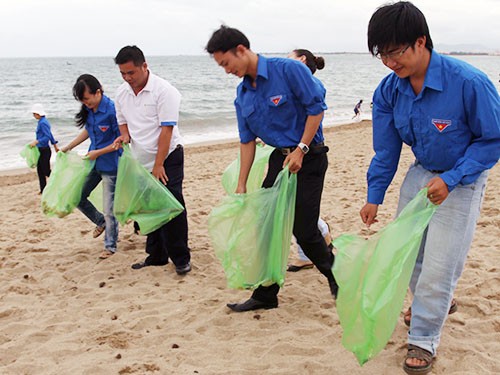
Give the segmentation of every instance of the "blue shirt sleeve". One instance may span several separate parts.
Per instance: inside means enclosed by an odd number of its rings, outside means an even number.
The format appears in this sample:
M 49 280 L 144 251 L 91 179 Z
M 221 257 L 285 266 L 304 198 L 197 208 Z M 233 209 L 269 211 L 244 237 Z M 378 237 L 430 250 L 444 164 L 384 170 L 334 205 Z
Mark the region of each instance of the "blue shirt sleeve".
M 373 107 L 372 111 L 373 123 L 373 144 L 375 153 L 367 173 L 368 191 L 367 203 L 382 204 L 385 196 L 385 193 L 393 178 L 397 170 L 403 142 L 394 124 L 393 109 L 391 103 L 390 92 L 384 92 L 384 85 L 388 78 L 385 78 L 376 90 L 373 97 Z
M 46 119 L 42 118 L 39 122 L 39 131 L 37 139 L 39 143 L 43 145 L 43 146 L 48 145 L 49 140 L 53 145 L 54 145 L 58 143 L 54 138 L 51 132 L 50 125 Z
M 293 93 L 300 101 L 306 110 L 307 115 L 317 115 L 327 110 L 327 106 L 325 102 L 325 93 L 321 86 L 317 84 L 312 74 L 305 64 L 297 61 L 296 63 L 292 63 L 285 65 L 285 77 Z
M 475 78 L 465 82 L 463 95 L 466 114 L 468 123 L 473 136 L 471 143 L 466 150 L 464 156 L 458 159 L 454 167 L 440 175 L 443 180 L 448 186 L 450 191 L 454 189 L 459 183 L 468 184 L 474 182 L 483 171 L 493 167 L 498 162 L 500 155 L 500 99 L 495 87 L 489 80 L 476 76 Z

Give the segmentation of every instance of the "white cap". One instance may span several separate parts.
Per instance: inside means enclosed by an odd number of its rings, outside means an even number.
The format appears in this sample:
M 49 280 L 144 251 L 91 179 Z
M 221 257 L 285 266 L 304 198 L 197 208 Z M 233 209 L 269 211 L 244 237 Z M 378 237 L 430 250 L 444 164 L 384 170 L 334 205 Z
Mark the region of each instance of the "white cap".
M 31 112 L 37 114 L 41 116 L 45 116 L 46 114 L 42 105 L 43 104 L 37 103 L 32 106 Z

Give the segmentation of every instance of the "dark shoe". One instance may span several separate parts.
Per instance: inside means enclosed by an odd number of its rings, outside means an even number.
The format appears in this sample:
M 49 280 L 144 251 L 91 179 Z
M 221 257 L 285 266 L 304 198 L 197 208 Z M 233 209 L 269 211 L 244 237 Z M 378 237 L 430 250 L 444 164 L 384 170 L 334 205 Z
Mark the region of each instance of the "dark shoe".
M 405 325 L 409 327 L 411 323 L 411 307 L 409 307 L 407 311 L 404 314 L 403 318 Z M 458 304 L 456 300 L 454 299 L 452 299 L 450 307 L 448 313 L 449 315 L 455 313 L 458 309 Z
M 186 274 L 191 271 L 191 266 L 189 261 L 186 265 L 182 266 L 176 266 L 176 272 L 178 275 L 182 275 Z
M 292 264 L 288 265 L 287 271 L 290 272 L 297 272 L 303 269 L 309 269 L 313 268 L 314 265 L 311 263 L 312 264 L 294 265 Z
M 431 353 L 424 349 L 414 345 L 408 344 L 408 350 L 403 367 L 404 371 L 408 374 L 413 375 L 421 375 L 426 374 L 432 370 L 432 366 L 434 358 Z M 408 359 L 412 359 L 415 358 L 425 363 L 417 366 L 412 366 L 407 364 Z
M 330 289 L 332 296 L 335 300 L 337 299 L 338 291 L 339 288 L 337 283 L 336 283 L 335 279 L 330 279 L 328 280 Z
M 260 309 L 271 309 L 276 308 L 278 307 L 278 303 L 277 301 L 272 303 L 264 302 L 259 301 L 252 298 L 251 298 L 246 301 L 242 303 L 238 304 L 239 303 L 231 304 L 227 304 L 227 307 L 236 312 L 243 312 L 255 310 Z
M 141 261 L 143 262 L 134 263 L 131 267 L 132 269 L 137 270 L 145 267 L 152 266 L 161 266 L 166 264 L 152 264 L 145 261 Z

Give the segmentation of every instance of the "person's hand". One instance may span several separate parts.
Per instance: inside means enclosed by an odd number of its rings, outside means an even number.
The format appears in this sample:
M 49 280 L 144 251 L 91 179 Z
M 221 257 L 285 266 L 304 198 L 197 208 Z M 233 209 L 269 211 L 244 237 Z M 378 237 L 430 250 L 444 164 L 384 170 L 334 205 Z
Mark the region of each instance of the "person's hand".
M 34 147 L 38 144 L 38 141 L 36 140 L 32 142 L 29 144 L 29 147 L 33 148 Z
M 70 149 L 68 146 L 65 146 L 59 149 L 59 150 L 64 153 L 68 152 Z
M 447 197 L 449 193 L 448 187 L 441 177 L 438 176 L 431 179 L 426 186 L 428 189 L 427 197 L 432 203 L 436 205 L 440 205 Z
M 297 147 L 295 150 L 286 157 L 283 164 L 283 168 L 287 166 L 288 164 L 289 170 L 292 173 L 298 173 L 302 166 L 302 162 L 304 157 L 304 154 L 301 149 Z
M 59 152 L 60 149 L 59 148 L 57 145 L 57 144 L 52 145 L 54 146 L 54 149 L 56 153 Z
M 152 173 L 157 179 L 165 185 L 167 185 L 168 179 L 168 177 L 163 166 L 163 165 L 156 166 L 156 164 L 153 168 Z
M 122 147 L 122 143 L 128 144 L 129 142 L 130 144 L 130 136 L 128 135 L 120 135 L 120 136 L 116 138 L 113 142 L 113 147 L 114 149 L 118 149 Z
M 86 159 L 87 158 L 91 160 L 96 160 L 98 158 L 99 154 L 97 150 L 93 150 L 89 151 L 86 155 Z
M 368 227 L 372 224 L 378 222 L 376 218 L 378 210 L 378 204 L 366 203 L 362 209 L 360 211 L 360 215 L 362 220 Z

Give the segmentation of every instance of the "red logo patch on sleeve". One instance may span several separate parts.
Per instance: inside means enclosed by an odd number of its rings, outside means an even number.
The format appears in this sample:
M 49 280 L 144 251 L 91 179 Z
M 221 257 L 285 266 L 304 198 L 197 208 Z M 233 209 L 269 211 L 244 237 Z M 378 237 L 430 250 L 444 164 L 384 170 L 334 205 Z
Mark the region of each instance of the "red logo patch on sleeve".
M 441 132 L 446 129 L 446 128 L 452 124 L 452 122 L 451 120 L 433 119 L 432 120 L 433 125 L 437 128 L 439 132 Z

